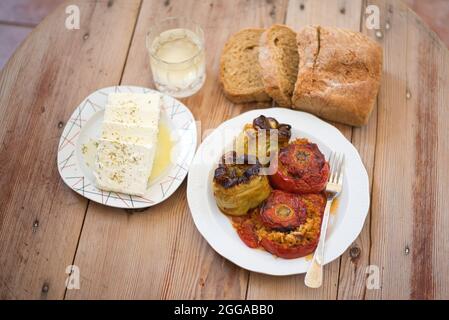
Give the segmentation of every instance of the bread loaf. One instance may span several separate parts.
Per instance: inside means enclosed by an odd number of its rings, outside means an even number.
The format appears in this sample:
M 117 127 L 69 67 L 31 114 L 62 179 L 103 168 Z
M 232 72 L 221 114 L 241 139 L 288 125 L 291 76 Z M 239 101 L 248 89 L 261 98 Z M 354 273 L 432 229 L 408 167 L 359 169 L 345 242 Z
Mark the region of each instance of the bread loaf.
M 288 27 L 284 25 L 274 25 L 263 33 L 260 40 L 259 61 L 262 68 L 262 77 L 266 93 L 276 101 L 279 106 L 286 107 L 291 107 L 292 103 L 291 99 L 297 78 L 298 70 L 298 49 L 296 43 L 296 33 Z
M 299 56 L 299 63 L 298 74 L 292 99 L 294 108 L 312 113 L 325 119 L 355 126 L 361 126 L 367 123 L 375 103 L 380 84 L 382 69 L 382 49 L 375 41 L 360 33 L 336 28 L 314 27 L 305 27 L 297 33 L 297 41 Z
M 260 37 L 265 29 L 244 29 L 233 35 L 226 43 L 222 53 L 220 64 L 220 79 L 225 94 L 228 99 L 235 103 L 256 102 L 265 102 L 271 100 L 270 96 L 265 92 L 262 80 L 261 69 L 258 59 L 259 55 L 259 45 Z

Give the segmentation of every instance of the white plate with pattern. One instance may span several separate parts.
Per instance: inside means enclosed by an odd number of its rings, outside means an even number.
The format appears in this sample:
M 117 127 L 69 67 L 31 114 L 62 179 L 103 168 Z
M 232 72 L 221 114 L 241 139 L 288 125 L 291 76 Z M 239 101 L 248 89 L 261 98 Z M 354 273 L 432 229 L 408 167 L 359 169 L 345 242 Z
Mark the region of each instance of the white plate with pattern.
M 307 271 L 311 259 L 301 258 L 288 260 L 276 257 L 263 250 L 250 248 L 245 245 L 232 226 L 230 218 L 221 213 L 216 204 L 213 193 L 212 186 L 213 175 L 224 148 L 242 129 L 245 124 L 250 123 L 258 116 L 263 115 L 276 118 L 279 122 L 292 125 L 292 139 L 303 137 L 316 144 L 328 160 L 331 151 L 345 153 L 345 163 L 343 189 L 338 200 L 338 207 L 331 214 L 325 249 L 325 265 L 339 257 L 351 244 L 358 236 L 361 231 L 368 212 L 370 202 L 369 183 L 368 175 L 361 159 L 356 149 L 343 135 L 337 128 L 310 114 L 303 112 L 282 108 L 266 109 L 249 111 L 223 123 L 208 136 L 199 147 L 191 166 L 188 178 L 187 197 L 192 216 L 197 228 L 210 245 L 221 255 L 241 267 L 251 271 L 272 275 L 290 275 L 303 273 Z
M 72 190 L 89 199 L 107 206 L 130 209 L 146 208 L 157 204 L 165 200 L 173 194 L 185 178 L 196 150 L 197 140 L 197 133 L 195 120 L 189 109 L 179 101 L 169 96 L 162 94 L 162 99 L 160 128 L 165 127 L 171 141 L 170 160 L 157 176 L 151 178 L 147 192 L 143 197 L 101 190 L 96 187 L 92 167 L 95 141 L 99 138 L 107 98 L 109 93 L 118 92 L 147 93 L 155 90 L 133 86 L 116 86 L 98 90 L 88 96 L 76 109 L 66 124 L 59 142 L 57 162 L 59 172 L 63 180 Z

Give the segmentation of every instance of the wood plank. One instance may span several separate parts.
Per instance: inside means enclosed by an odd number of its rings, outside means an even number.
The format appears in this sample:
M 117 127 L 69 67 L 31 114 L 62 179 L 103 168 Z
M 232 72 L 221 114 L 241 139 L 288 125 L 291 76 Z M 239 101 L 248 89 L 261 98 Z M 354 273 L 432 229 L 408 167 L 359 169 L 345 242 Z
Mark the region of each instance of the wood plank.
M 364 299 L 366 294 L 367 269 L 370 263 L 371 233 L 370 235 L 371 221 L 371 210 L 370 210 L 361 233 L 348 250 L 341 257 L 338 293 L 338 299 Z M 373 184 L 373 174 L 377 134 L 377 102 L 367 126 L 359 128 L 353 128 L 352 142 L 359 152 L 368 174 L 370 182 L 370 191 L 372 194 Z M 383 39 L 375 36 L 375 30 L 367 30 L 365 20 L 366 18 L 364 10 L 368 4 L 373 4 L 363 0 L 362 9 L 361 31 L 377 41 L 383 46 Z M 381 13 L 381 24 L 385 26 L 385 15 Z
M 362 246 L 355 244 L 360 248 L 358 257 L 354 258 L 350 254 L 342 259 L 340 278 L 339 297 L 344 298 L 404 298 L 425 298 L 432 297 L 434 291 L 441 296 L 447 296 L 447 277 L 432 278 L 432 264 L 423 260 L 430 259 L 432 248 L 430 244 L 434 243 L 435 250 L 440 247 L 442 252 L 447 252 L 447 244 L 441 237 L 437 229 L 443 230 L 448 223 L 447 219 L 436 210 L 436 199 L 422 199 L 413 201 L 421 203 L 425 211 L 432 211 L 429 215 L 418 214 L 418 224 L 427 228 L 425 232 L 412 230 L 412 219 L 407 211 L 403 211 L 404 218 L 395 216 L 395 218 L 406 220 L 396 224 L 386 232 L 377 230 L 390 222 L 393 212 L 389 211 L 387 216 L 377 216 L 378 212 L 373 210 L 372 214 L 378 223 L 373 228 L 372 234 L 368 234 L 366 226 L 360 238 Z M 422 79 L 430 79 L 428 86 L 421 95 L 425 97 L 441 97 L 448 93 L 439 88 L 435 88 L 436 85 L 444 88 L 444 83 L 447 79 L 426 68 L 427 63 L 419 62 L 417 55 L 417 43 L 425 39 L 427 50 L 432 53 L 432 58 L 428 61 L 437 61 L 437 64 L 447 68 L 443 55 L 448 53 L 443 46 L 416 17 L 410 18 L 415 15 L 403 6 L 394 6 L 385 1 L 370 1 L 370 4 L 377 4 L 381 9 L 381 17 L 382 21 L 381 38 L 375 36 L 373 31 L 366 32 L 385 45 L 384 55 L 388 61 L 385 66 L 385 77 L 382 86 L 389 86 L 390 91 L 384 93 L 384 98 L 379 100 L 379 109 L 388 110 L 393 104 L 398 112 L 397 117 L 402 112 L 410 118 L 410 102 L 406 103 L 407 95 L 401 95 L 399 104 L 395 96 L 411 87 L 411 82 L 415 87 L 413 91 L 422 91 Z M 366 268 L 370 263 L 379 267 L 381 272 L 386 272 L 383 263 L 388 263 L 392 266 L 387 280 L 381 279 L 384 285 L 381 290 L 366 290 Z M 356 128 L 353 135 L 353 142 L 360 151 L 363 158 L 365 153 L 364 149 L 368 148 L 373 149 L 372 144 L 375 139 L 372 133 L 360 131 Z M 435 177 L 446 174 L 446 169 L 442 170 L 440 174 L 422 172 L 416 168 L 415 172 L 420 172 L 419 176 L 431 176 L 426 182 L 431 193 L 434 197 Z M 433 254 L 433 268 L 441 271 L 445 255 Z M 419 118 L 423 116 L 424 103 L 420 99 L 414 108 L 420 115 L 415 122 L 422 123 Z M 378 265 L 376 261 L 371 261 L 371 255 L 376 257 L 380 255 L 379 251 L 384 251 L 382 258 L 382 264 Z M 387 252 L 390 246 L 395 246 L 406 243 L 402 249 L 397 250 L 392 254 Z M 413 145 L 418 145 L 411 137 L 409 132 L 408 145 L 401 147 L 406 150 Z M 443 152 L 432 156 L 442 162 L 447 153 Z M 380 166 L 388 166 L 389 161 L 398 161 L 384 158 L 379 162 Z M 415 252 L 415 262 L 410 262 L 404 257 Z M 412 237 L 419 248 L 412 251 L 410 243 Z M 402 125 L 392 119 L 390 130 Z M 372 254 L 362 248 L 368 249 L 372 238 L 374 246 Z M 422 129 L 434 134 L 434 129 L 425 124 Z M 425 102 L 437 106 L 433 112 L 437 114 L 439 104 L 429 100 Z M 402 172 L 390 179 L 401 182 Z M 394 196 L 388 198 L 400 211 L 401 205 L 396 205 Z M 368 163 L 367 168 L 370 175 L 373 170 L 373 163 Z M 438 127 L 440 133 L 447 129 L 441 123 Z M 407 51 L 405 67 L 403 53 L 406 47 Z M 429 241 L 427 237 L 432 237 L 434 227 L 435 231 L 433 242 Z M 401 139 L 397 136 L 396 146 L 401 145 Z M 401 159 L 400 165 L 410 166 Z M 438 222 L 428 219 L 434 215 Z M 389 151 L 394 153 L 397 152 L 393 146 Z M 443 83 L 431 82 L 437 78 Z M 383 139 L 391 139 L 384 133 Z M 439 207 L 445 199 L 439 199 Z M 395 235 L 395 229 L 403 231 Z M 385 237 L 389 232 L 393 233 L 391 237 Z M 394 284 L 388 283 L 392 279 L 396 280 Z M 378 206 L 377 202 L 373 204 L 373 208 Z M 390 293 L 392 287 L 397 291 Z M 430 90 L 437 91 L 429 95 Z M 413 45 L 410 38 L 415 38 Z M 382 140 L 377 143 L 382 147 Z M 400 202 L 408 200 L 400 198 Z M 410 176 L 410 181 L 416 181 Z M 426 161 L 421 157 L 420 162 Z M 436 185 L 443 187 L 440 182 Z M 409 162 L 409 155 L 405 162 Z M 385 120 L 380 118 L 379 123 Z M 381 195 L 376 195 L 377 200 Z M 448 150 L 443 148 L 437 150 Z M 439 289 L 436 288 L 438 282 Z M 409 125 L 414 126 L 413 122 Z
M 347 300 L 364 299 L 366 294 L 367 267 L 370 265 L 370 256 L 371 238 L 370 231 L 371 221 L 371 209 L 367 217 L 362 231 L 358 237 L 346 252 L 342 255 L 341 259 L 339 280 L 338 293 L 338 299 Z M 358 150 L 367 171 L 370 181 L 370 191 L 372 194 L 373 184 L 373 175 L 376 140 L 377 124 L 377 104 L 368 123 L 364 128 L 354 128 L 353 131 L 352 143 Z
M 0 162 L 0 281 L 0 299 L 44 298 L 61 299 L 65 292 L 66 267 L 72 263 L 85 213 L 87 201 L 66 187 L 60 178 L 56 164 L 56 153 L 63 125 L 79 102 L 94 89 L 118 83 L 121 76 L 133 27 L 137 17 L 139 1 L 117 1 L 109 8 L 105 2 L 77 1 L 72 0 L 68 2 L 79 5 L 81 12 L 81 30 L 71 31 L 64 28 L 65 12 L 62 6 L 36 28 L 0 74 Z
M 414 110 L 408 106 L 407 97 L 407 78 L 410 67 L 407 61 L 407 9 L 403 3 L 392 1 L 369 1 L 379 6 L 385 18 L 385 23 L 389 24 L 388 31 L 383 24 L 382 31 L 385 57 L 384 62 L 384 74 L 378 100 L 378 118 L 376 152 L 374 169 L 371 212 L 371 242 L 370 264 L 378 267 L 380 271 L 380 290 L 366 290 L 366 299 L 406 299 L 410 297 L 411 289 L 412 260 L 408 248 L 413 251 L 413 194 L 412 189 L 415 171 L 413 160 L 415 148 L 415 127 L 417 123 Z
M 371 239 L 370 235 L 371 215 L 371 209 L 367 217 L 362 231 L 358 237 L 346 252 L 342 255 L 341 259 L 339 280 L 338 293 L 338 299 L 347 300 L 364 299 L 366 292 L 367 268 L 370 264 L 370 255 Z M 370 191 L 372 194 L 373 184 L 373 177 L 377 124 L 377 104 L 368 123 L 364 128 L 353 128 L 352 144 L 357 148 L 367 171 L 370 181 Z
M 438 111 L 438 125 L 437 134 L 439 138 L 437 146 L 438 153 L 436 163 L 438 164 L 437 173 L 437 193 L 439 196 L 437 200 L 437 211 L 435 220 L 434 239 L 435 245 L 433 258 L 434 272 L 437 275 L 435 281 L 435 299 L 449 299 L 449 281 L 447 273 L 447 263 L 449 260 L 448 254 L 449 250 L 449 243 L 447 240 L 447 232 L 449 224 L 449 216 L 446 212 L 447 204 L 447 199 L 443 196 L 449 189 L 449 181 L 447 164 L 449 163 L 449 154 L 448 123 L 445 119 L 448 110 L 447 103 L 449 100 L 449 94 L 448 90 L 449 84 L 449 50 L 438 49 L 440 55 L 437 61 L 441 63 L 438 72 L 438 91 L 442 94 L 437 97 Z
M 447 120 L 449 95 L 449 53 L 442 41 L 409 9 L 407 16 L 408 37 L 407 42 L 407 83 L 410 97 L 407 101 L 406 110 L 414 120 L 410 133 L 414 148 L 409 150 L 413 153 L 403 154 L 405 165 L 411 166 L 415 173 L 412 186 L 409 190 L 409 200 L 413 205 L 408 222 L 413 229 L 413 236 L 410 248 L 412 264 L 410 276 L 408 280 L 410 284 L 410 299 L 449 299 L 449 277 L 448 273 L 449 247 L 447 232 L 449 225 L 449 217 L 447 213 L 449 202 L 447 195 L 449 184 L 449 124 Z
M 304 275 L 276 278 L 271 277 L 259 274 L 252 273 L 250 277 L 248 296 L 249 299 L 335 299 L 337 295 L 338 279 L 340 259 L 339 258 L 325 267 L 325 271 L 324 275 L 325 279 L 322 287 L 316 290 L 305 287 L 304 282 Z M 340 27 L 359 31 L 362 6 L 362 1 L 327 0 L 325 1 L 300 1 L 290 0 L 286 20 L 286 24 L 297 30 L 306 25 L 318 25 Z M 352 128 L 348 126 L 337 124 L 333 124 L 350 140 L 352 135 Z
M 246 294 L 248 272 L 238 267 L 219 256 L 200 235 L 193 224 L 186 202 L 186 182 L 174 193 L 170 199 L 142 213 L 127 214 L 122 210 L 117 210 L 94 204 L 89 206 L 75 261 L 82 271 L 81 290 L 71 291 L 67 293 L 67 299 L 94 298 L 142 298 L 243 299 Z M 234 105 L 224 98 L 218 80 L 218 72 L 220 53 L 227 38 L 234 32 L 244 27 L 268 26 L 275 22 L 283 22 L 287 2 L 255 1 L 172 1 L 144 1 L 142 7 L 122 83 L 153 87 L 148 62 L 148 54 L 145 48 L 145 35 L 156 20 L 169 16 L 188 16 L 202 26 L 206 35 L 207 80 L 201 91 L 193 97 L 183 100 L 201 124 L 203 130 L 215 127 L 226 119 L 239 113 L 249 107 Z

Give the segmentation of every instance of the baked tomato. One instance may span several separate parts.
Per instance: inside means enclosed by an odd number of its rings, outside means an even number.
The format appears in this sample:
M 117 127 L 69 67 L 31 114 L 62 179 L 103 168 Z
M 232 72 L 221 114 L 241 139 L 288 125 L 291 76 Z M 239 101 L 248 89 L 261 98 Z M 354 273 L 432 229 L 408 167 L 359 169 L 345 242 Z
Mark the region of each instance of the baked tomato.
M 237 232 L 240 238 L 248 247 L 253 248 L 259 248 L 259 240 L 256 231 L 257 221 L 259 221 L 258 216 L 258 209 L 255 210 L 250 210 L 250 213 L 244 216 L 236 217 L 232 218 L 233 225 Z
M 316 248 L 317 244 L 315 243 L 311 243 L 306 245 L 302 245 L 292 246 L 285 244 L 281 244 L 263 237 L 260 243 L 264 249 L 272 254 L 285 259 L 293 259 L 303 257 L 308 255 L 314 252 Z
M 277 190 L 274 190 L 270 195 L 262 206 L 260 213 L 260 217 L 263 224 L 267 227 L 275 230 L 284 231 L 292 230 L 306 221 L 306 207 L 298 195 Z
M 267 226 L 262 217 L 262 211 L 260 207 L 250 210 L 247 215 L 232 218 L 233 225 L 242 241 L 250 248 L 255 248 L 262 247 L 272 254 L 285 259 L 292 259 L 306 256 L 314 251 L 318 243 L 323 215 L 326 202 L 325 194 L 321 193 L 319 194 L 293 195 L 301 201 L 306 211 L 306 216 L 298 226 L 290 230 L 277 230 Z M 276 190 L 272 193 L 278 193 Z
M 241 225 L 240 223 L 236 229 L 237 232 L 242 241 L 249 247 L 252 248 L 258 248 L 259 246 L 259 242 L 256 234 L 254 231 L 254 226 L 251 220 L 246 220 L 241 223 Z
M 285 232 L 281 232 L 273 230 L 256 230 L 256 234 L 260 235 L 259 243 L 265 250 L 279 257 L 286 259 L 292 259 L 306 256 L 314 252 L 317 246 L 321 229 L 322 218 L 326 202 L 326 198 L 324 194 L 319 194 L 299 195 L 300 198 L 306 206 L 306 221 L 298 227 L 290 231 Z
M 297 139 L 284 148 L 279 151 L 278 158 L 278 166 L 277 171 L 274 175 L 270 176 L 270 183 L 276 188 L 287 192 L 303 194 L 312 193 L 319 193 L 325 189 L 329 174 L 329 166 L 325 159 L 324 155 L 320 151 L 317 145 L 308 141 L 307 139 Z

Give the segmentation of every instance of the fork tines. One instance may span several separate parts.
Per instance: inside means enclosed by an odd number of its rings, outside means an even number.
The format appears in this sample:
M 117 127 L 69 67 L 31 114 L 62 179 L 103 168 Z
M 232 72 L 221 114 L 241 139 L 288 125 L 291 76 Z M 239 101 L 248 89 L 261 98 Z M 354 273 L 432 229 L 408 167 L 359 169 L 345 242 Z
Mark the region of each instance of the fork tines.
M 328 182 L 337 184 L 341 184 L 342 182 L 345 157 L 343 153 L 341 153 L 331 152 L 329 159 L 330 172 Z

